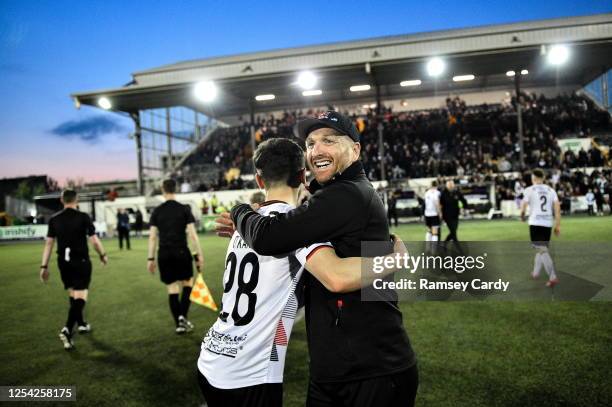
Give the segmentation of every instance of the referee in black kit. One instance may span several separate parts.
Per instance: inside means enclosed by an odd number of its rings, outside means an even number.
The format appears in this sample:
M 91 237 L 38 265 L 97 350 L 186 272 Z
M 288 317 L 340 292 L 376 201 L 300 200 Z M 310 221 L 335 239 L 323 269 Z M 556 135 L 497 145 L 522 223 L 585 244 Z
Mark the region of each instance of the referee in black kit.
M 402 314 L 398 307 L 396 293 L 389 301 L 361 302 L 360 291 L 342 294 L 330 292 L 314 278 L 307 274 L 306 291 L 306 318 L 310 359 L 310 378 L 307 402 L 309 407 L 330 406 L 413 406 L 418 386 L 416 359 L 403 325 Z M 331 110 L 314 118 L 298 122 L 298 135 L 305 139 L 307 162 L 315 178 L 308 187 L 313 195 L 308 202 L 292 211 L 272 217 L 258 215 L 247 203 L 233 208 L 231 217 L 237 229 L 249 246 L 261 255 L 280 255 L 317 242 L 331 241 L 339 257 L 361 256 L 361 241 L 390 241 L 386 212 L 382 202 L 367 178 L 360 160 L 359 133 L 349 119 Z
M 89 216 L 77 209 L 77 193 L 71 189 L 67 189 L 62 192 L 61 200 L 65 208 L 52 216 L 49 222 L 47 236 L 42 257 L 40 276 L 41 281 L 46 283 L 49 278 L 48 266 L 52 250 L 56 239 L 58 244 L 57 250 L 59 271 L 64 287 L 68 291 L 70 304 L 67 320 L 59 335 L 65 349 L 70 350 L 74 348 L 72 336 L 75 322 L 78 326 L 78 333 L 88 333 L 92 327 L 83 319 L 83 310 L 87 302 L 89 284 L 91 280 L 92 266 L 90 261 L 87 241 L 88 237 L 99 256 L 102 263 L 105 266 L 108 260 L 101 242 L 95 234 L 95 228 Z
M 162 191 L 165 201 L 153 211 L 150 220 L 150 231 L 148 249 L 147 269 L 153 274 L 156 268 L 155 253 L 159 237 L 159 246 L 157 263 L 159 267 L 161 281 L 166 285 L 169 298 L 169 305 L 175 324 L 175 331 L 178 335 L 193 330 L 194 326 L 187 318 L 190 305 L 190 296 L 193 284 L 193 271 L 192 256 L 187 241 L 187 234 L 197 255 L 196 263 L 199 270 L 203 269 L 203 256 L 197 232 L 195 226 L 195 219 L 189 206 L 175 201 L 176 183 L 173 179 L 165 179 L 162 184 Z M 179 300 L 179 294 L 182 285 L 182 292 Z

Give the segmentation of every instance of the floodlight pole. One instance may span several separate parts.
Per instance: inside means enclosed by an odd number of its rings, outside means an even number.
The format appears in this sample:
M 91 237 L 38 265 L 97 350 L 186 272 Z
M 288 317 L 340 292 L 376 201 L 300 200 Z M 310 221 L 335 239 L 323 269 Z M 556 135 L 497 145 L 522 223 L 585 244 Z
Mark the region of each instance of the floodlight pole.
M 254 104 L 251 99 L 249 103 L 250 117 L 250 129 L 251 143 L 253 157 L 255 150 L 256 146 L 255 133 L 255 111 Z M 256 169 L 253 160 L 251 160 L 253 168 L 253 173 L 255 177 L 256 174 Z
M 382 120 L 383 118 L 381 114 L 382 110 L 381 103 L 380 86 L 377 82 L 375 86 L 376 92 L 376 115 L 378 123 L 377 127 L 379 148 L 378 147 L 379 155 L 379 160 L 381 176 L 381 181 L 384 181 L 386 179 L 386 175 L 384 159 L 385 158 L 384 143 L 383 135 L 384 127 Z
M 172 140 L 171 125 L 170 108 L 166 108 L 166 123 L 167 145 L 167 167 L 168 173 L 174 169 L 174 163 L 172 149 Z
M 517 125 L 519 139 L 519 158 L 521 171 L 523 170 L 525 165 L 524 148 L 524 137 L 522 115 L 522 107 L 520 101 L 520 75 L 521 69 L 516 69 L 515 72 L 514 80 L 516 96 Z
M 138 112 L 131 112 L 130 115 L 134 123 L 135 127 L 134 133 L 134 137 L 136 145 L 137 155 L 137 190 L 140 195 L 144 195 L 143 172 L 143 157 L 142 142 L 141 137 L 142 133 L 140 120 Z
M 607 110 L 609 110 L 610 104 L 608 93 L 609 86 L 608 79 L 608 70 L 605 66 L 602 70 L 603 74 L 602 75 L 602 81 L 601 85 L 602 89 L 602 95 L 603 107 Z

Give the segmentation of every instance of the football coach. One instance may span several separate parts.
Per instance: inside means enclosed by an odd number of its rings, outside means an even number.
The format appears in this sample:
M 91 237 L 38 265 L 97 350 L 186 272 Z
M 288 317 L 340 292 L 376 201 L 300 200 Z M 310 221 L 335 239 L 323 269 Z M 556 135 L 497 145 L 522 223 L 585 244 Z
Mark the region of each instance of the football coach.
M 307 400 L 308 407 L 339 406 L 413 406 L 418 386 L 416 358 L 403 325 L 402 314 L 398 307 L 395 292 L 389 301 L 361 302 L 360 291 L 341 294 L 329 291 L 313 277 L 307 275 L 306 290 L 306 319 L 310 360 L 310 377 Z M 247 203 L 232 208 L 231 217 L 237 229 L 248 245 L 261 255 L 280 255 L 317 242 L 331 241 L 339 257 L 361 256 L 361 241 L 390 241 L 386 212 L 382 202 L 367 178 L 360 160 L 360 136 L 350 119 L 334 111 L 328 111 L 316 117 L 298 122 L 297 132 L 305 142 L 307 163 L 315 178 L 308 187 L 312 195 L 307 203 L 285 214 L 269 217 L 258 215 Z

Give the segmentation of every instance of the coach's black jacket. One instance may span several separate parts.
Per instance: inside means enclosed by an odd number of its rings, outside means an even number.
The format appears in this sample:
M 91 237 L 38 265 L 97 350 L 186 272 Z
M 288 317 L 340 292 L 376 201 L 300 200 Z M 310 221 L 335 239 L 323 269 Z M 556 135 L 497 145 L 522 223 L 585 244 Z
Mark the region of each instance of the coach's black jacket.
M 313 277 L 307 274 L 306 307 L 311 379 L 318 382 L 334 382 L 349 381 L 395 373 L 410 368 L 417 362 L 405 331 L 395 294 L 390 301 L 362 302 L 359 291 L 343 294 L 330 292 Z M 382 202 L 365 175 L 362 165 L 358 160 L 328 183 L 323 186 L 314 181 L 309 185 L 312 196 L 306 204 L 287 213 L 272 217 L 265 217 L 258 214 L 245 204 L 234 207 L 231 216 L 240 234 L 250 247 L 262 255 L 279 255 L 319 242 L 332 242 L 338 257 L 361 257 L 361 241 L 386 241 L 390 239 L 385 211 Z
M 445 221 L 453 221 L 459 218 L 460 211 L 459 202 L 462 202 L 464 209 L 467 205 L 467 202 L 464 197 L 459 190 L 455 189 L 451 191 L 447 187 L 442 191 L 440 199 L 440 203 L 442 207 L 442 216 Z

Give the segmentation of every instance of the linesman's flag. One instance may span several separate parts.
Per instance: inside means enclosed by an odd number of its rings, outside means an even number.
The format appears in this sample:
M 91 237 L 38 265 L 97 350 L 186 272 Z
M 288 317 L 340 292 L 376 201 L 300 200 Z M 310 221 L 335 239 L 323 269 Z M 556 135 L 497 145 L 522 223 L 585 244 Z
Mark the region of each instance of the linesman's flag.
M 190 296 L 190 300 L 195 303 L 199 304 L 210 309 L 214 311 L 218 311 L 218 308 L 203 278 L 201 273 L 198 273 Z

